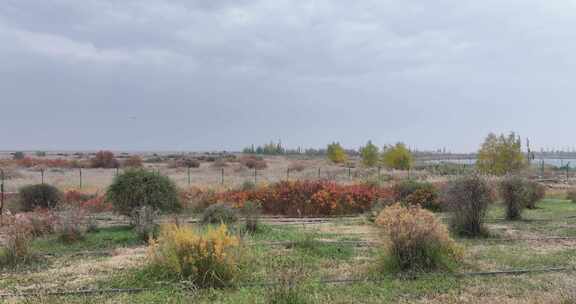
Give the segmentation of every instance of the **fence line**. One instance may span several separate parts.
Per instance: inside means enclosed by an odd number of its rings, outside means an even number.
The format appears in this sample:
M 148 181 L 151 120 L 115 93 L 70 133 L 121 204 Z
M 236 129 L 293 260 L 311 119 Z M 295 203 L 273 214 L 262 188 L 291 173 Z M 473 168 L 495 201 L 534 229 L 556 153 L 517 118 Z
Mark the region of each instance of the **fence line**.
M 421 175 L 413 175 L 412 170 L 404 171 L 391 171 L 384 175 L 382 173 L 382 167 L 363 168 L 343 167 L 332 168 L 320 167 L 309 167 L 302 171 L 290 169 L 290 167 L 284 168 L 279 168 L 280 171 L 275 174 L 265 174 L 266 170 L 257 168 L 247 169 L 248 174 L 244 173 L 235 174 L 223 167 L 214 168 L 213 176 L 209 176 L 206 172 L 198 172 L 199 179 L 194 179 L 193 167 L 182 167 L 179 169 L 185 169 L 183 177 L 181 172 L 170 172 L 166 175 L 176 179 L 177 183 L 181 186 L 193 186 L 194 184 L 203 185 L 226 185 L 228 181 L 233 180 L 229 185 L 244 181 L 250 181 L 256 183 L 262 180 L 272 182 L 276 182 L 290 180 L 326 180 L 342 182 L 348 182 L 360 179 L 366 179 L 375 178 L 379 180 L 393 172 L 400 172 L 408 178 L 413 179 L 420 179 L 431 175 L 447 177 L 460 176 L 466 173 L 465 170 L 460 170 L 450 173 L 439 173 L 434 166 L 430 166 L 418 171 Z M 87 182 L 91 175 L 89 170 L 111 170 L 110 180 L 103 183 L 98 183 L 97 187 L 109 185 L 112 179 L 120 173 L 120 167 L 114 168 L 78 168 L 78 173 L 70 179 L 70 184 L 74 184 L 81 189 L 90 183 Z M 50 182 L 52 169 L 57 170 L 62 168 L 39 168 L 37 177 L 40 183 Z M 167 169 L 173 169 L 178 170 L 178 168 L 168 168 L 155 166 L 153 167 L 147 167 L 144 169 L 160 174 Z M 73 168 L 66 168 L 63 170 L 73 171 Z M 562 182 L 562 177 L 556 180 Z M 317 171 L 316 176 L 313 170 Z M 285 169 L 285 174 L 281 172 Z M 194 182 L 200 180 L 200 182 Z
M 355 179 L 374 178 L 381 180 L 383 176 L 381 171 L 382 167 L 366 168 L 356 168 L 346 167 L 327 169 L 320 167 L 310 167 L 304 171 L 291 170 L 289 167 L 281 170 L 285 170 L 285 177 L 282 173 L 276 174 L 266 174 L 265 170 L 253 168 L 251 174 L 234 174 L 224 168 L 216 168 L 212 177 L 208 177 L 213 185 L 225 185 L 227 180 L 236 179 L 257 183 L 262 180 L 274 182 L 289 180 L 314 180 L 351 181 Z M 113 178 L 119 174 L 121 169 L 117 167 L 115 168 L 77 168 L 78 170 L 74 177 L 70 179 L 70 184 L 74 184 L 80 189 L 90 184 L 86 181 L 91 177 L 90 170 L 109 170 L 113 172 L 109 177 L 108 185 Z M 39 183 L 49 183 L 53 172 L 62 168 L 40 168 L 37 172 L 36 178 Z M 179 180 L 180 185 L 184 184 L 191 186 L 195 184 L 194 172 L 192 167 L 185 167 L 184 181 Z M 161 167 L 147 167 L 146 169 L 161 175 L 162 173 Z M 197 175 L 205 178 L 207 173 L 202 172 Z M 66 168 L 62 170 L 72 171 L 76 169 L 73 168 Z M 425 174 L 434 174 L 430 171 L 421 171 Z M 174 177 L 180 173 L 174 174 L 168 174 L 168 176 Z M 317 175 L 313 174 L 314 170 L 317 170 Z M 448 174 L 442 176 L 453 176 Z M 27 172 L 34 172 L 30 170 Z

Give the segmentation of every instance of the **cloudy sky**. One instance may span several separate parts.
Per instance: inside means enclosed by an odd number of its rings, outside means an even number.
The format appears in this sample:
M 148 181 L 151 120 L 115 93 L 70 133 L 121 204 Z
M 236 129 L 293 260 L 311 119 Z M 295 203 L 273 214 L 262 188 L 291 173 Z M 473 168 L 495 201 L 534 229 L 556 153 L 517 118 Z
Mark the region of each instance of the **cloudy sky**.
M 422 149 L 445 148 L 456 151 L 474 151 L 488 132 L 516 131 L 539 147 L 565 147 L 573 143 L 572 121 L 576 114 L 576 0 L 563 0 L 185 0 L 1 0 L 0 5 L 0 119 L 1 125 L 0 150 L 26 149 L 203 150 L 233 150 L 279 138 L 289 146 L 321 146 L 336 140 L 353 149 L 370 139 L 380 145 L 401 141 Z

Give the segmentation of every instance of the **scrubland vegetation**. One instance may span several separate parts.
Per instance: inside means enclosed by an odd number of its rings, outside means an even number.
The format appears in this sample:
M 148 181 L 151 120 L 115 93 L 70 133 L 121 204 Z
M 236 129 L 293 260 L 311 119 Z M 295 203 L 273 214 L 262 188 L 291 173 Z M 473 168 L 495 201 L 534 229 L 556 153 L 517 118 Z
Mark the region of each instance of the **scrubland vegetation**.
M 258 181 L 258 170 L 273 170 L 277 156 L 264 157 L 255 154 L 277 155 L 288 153 L 279 143 L 248 148 L 245 155 L 163 161 L 173 169 L 192 170 L 198 162 L 208 169 L 249 170 L 242 183 L 226 184 L 217 179 L 209 186 L 183 184 L 149 166 L 150 159 L 126 155 L 120 160 L 105 151 L 94 155 L 86 165 L 94 167 L 123 168 L 104 189 L 55 187 L 46 182 L 19 188 L 19 193 L 8 198 L 0 232 L 0 301 L 31 303 L 347 303 L 571 303 L 576 301 L 573 291 L 576 262 L 576 208 L 574 190 L 566 186 L 561 190 L 532 178 L 527 164 L 518 165 L 520 147 L 514 135 L 507 137 L 490 136 L 482 147 L 482 158 L 494 160 L 479 164 L 478 170 L 448 177 L 419 173 L 409 150 L 402 144 L 379 149 L 369 141 L 356 155 L 351 155 L 336 142 L 328 146 L 325 163 L 342 170 L 345 180 L 315 173 L 307 178 L 297 178 L 294 173 L 310 171 L 308 159 L 293 158 L 283 162 L 286 176 L 276 181 Z M 365 169 L 370 175 L 353 177 L 350 169 L 353 165 Z M 29 156 L 17 154 L 11 162 L 18 162 Z

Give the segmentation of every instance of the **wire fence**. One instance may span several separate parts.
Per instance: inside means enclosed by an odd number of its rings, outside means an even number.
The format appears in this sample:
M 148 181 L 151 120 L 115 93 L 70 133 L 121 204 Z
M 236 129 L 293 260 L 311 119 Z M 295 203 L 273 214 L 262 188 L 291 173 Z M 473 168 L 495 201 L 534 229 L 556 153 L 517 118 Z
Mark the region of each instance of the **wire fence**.
M 379 181 L 384 181 L 392 179 L 392 177 L 422 179 L 437 175 L 433 170 L 411 170 L 403 171 L 386 169 L 382 167 L 366 168 L 360 168 L 329 166 L 308 167 L 297 169 L 286 167 L 272 167 L 264 169 L 253 168 L 251 169 L 241 166 L 214 167 L 206 166 L 199 168 L 171 168 L 164 166 L 147 166 L 145 169 L 160 175 L 168 176 L 178 185 L 182 187 L 195 186 L 215 186 L 234 187 L 247 182 L 256 183 L 271 183 L 290 180 L 327 180 L 344 183 L 370 180 Z M 0 168 L 3 172 L 10 172 L 14 174 L 2 174 L 2 182 L 5 186 L 5 191 L 14 192 L 23 186 L 31 184 L 51 184 L 62 188 L 95 189 L 104 189 L 111 184 L 114 178 L 125 170 L 121 168 L 102 169 L 98 168 L 68 168 L 64 169 L 58 168 L 40 168 L 16 169 Z M 442 174 L 442 176 L 449 176 L 463 174 L 463 169 L 450 174 Z

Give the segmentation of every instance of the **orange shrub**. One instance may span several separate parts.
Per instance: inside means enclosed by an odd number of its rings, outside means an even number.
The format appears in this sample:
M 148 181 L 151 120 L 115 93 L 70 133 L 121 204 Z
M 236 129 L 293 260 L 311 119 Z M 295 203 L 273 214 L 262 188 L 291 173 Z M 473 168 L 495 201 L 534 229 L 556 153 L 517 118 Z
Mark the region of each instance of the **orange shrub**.
M 55 168 L 70 168 L 74 167 L 74 163 L 72 161 L 63 159 L 47 159 L 39 158 L 25 157 L 15 161 L 17 166 L 21 167 L 30 168 L 34 167 Z
M 209 189 L 202 189 L 197 187 L 193 187 L 185 191 L 180 192 L 180 200 L 183 204 L 183 208 L 191 210 L 198 212 L 202 211 L 211 205 L 218 203 L 218 196 L 215 190 Z
M 89 200 L 95 197 L 96 195 L 91 194 L 87 194 L 76 190 L 69 190 L 64 193 L 64 202 L 70 204 L 79 204 Z
M 96 168 L 114 168 L 118 167 L 119 164 L 113 153 L 109 151 L 100 151 L 96 153 L 96 155 L 91 160 L 91 167 Z
M 113 207 L 111 203 L 107 201 L 105 196 L 103 195 L 98 195 L 98 196 L 83 202 L 80 205 L 81 208 L 93 213 L 109 212 L 112 211 Z

